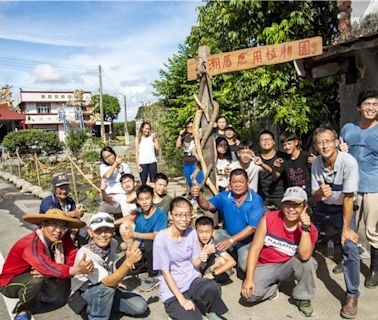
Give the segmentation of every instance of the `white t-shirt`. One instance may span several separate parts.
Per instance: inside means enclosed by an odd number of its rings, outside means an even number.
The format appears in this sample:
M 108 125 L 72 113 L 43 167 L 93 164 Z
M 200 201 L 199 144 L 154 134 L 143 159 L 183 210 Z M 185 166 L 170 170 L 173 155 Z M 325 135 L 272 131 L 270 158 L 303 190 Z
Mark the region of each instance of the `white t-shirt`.
M 217 183 L 218 187 L 228 188 L 229 179 L 227 174 L 225 174 L 224 169 L 231 164 L 231 161 L 227 159 L 217 159 L 216 164 L 217 179 Z
M 252 160 L 249 166 L 245 171 L 247 172 L 248 177 L 249 187 L 252 191 L 257 192 L 258 188 L 258 185 L 259 171 L 263 170 L 260 166 L 256 165 Z M 242 168 L 239 161 L 234 161 L 230 166 L 232 170 L 237 169 L 245 169 L 243 168 Z
M 117 257 L 116 253 L 116 249 L 118 244 L 116 240 L 112 238 L 110 253 L 106 259 L 104 260 L 85 246 L 81 247 L 77 253 L 74 264 L 74 266 L 78 266 L 84 254 L 86 255 L 86 260 L 93 260 L 94 268 L 92 272 L 88 274 L 76 275 L 71 279 L 71 294 L 77 290 L 88 281 L 92 284 L 96 284 L 100 282 L 113 271 L 113 265 Z
M 140 142 L 139 143 L 139 164 L 148 164 L 152 163 L 157 162 L 157 160 L 155 154 L 155 148 L 153 140 L 153 138 L 151 135 L 147 137 L 142 137 Z
M 119 181 L 121 177 L 121 173 L 119 169 L 117 168 L 114 170 L 113 175 L 109 178 L 103 178 L 103 175 L 109 170 L 110 166 L 105 164 L 101 164 L 100 167 L 100 176 L 106 181 L 107 187 L 104 191 L 108 194 L 125 194 L 125 191 L 122 189 L 120 181 Z M 129 168 L 127 164 L 125 163 L 121 163 L 121 166 L 123 170 L 123 173 L 131 173 Z
M 128 203 L 127 200 L 127 195 L 125 194 L 115 194 L 115 195 L 111 197 L 114 199 L 121 208 L 122 214 L 124 216 L 128 216 L 133 210 L 134 212 L 137 207 L 135 203 Z

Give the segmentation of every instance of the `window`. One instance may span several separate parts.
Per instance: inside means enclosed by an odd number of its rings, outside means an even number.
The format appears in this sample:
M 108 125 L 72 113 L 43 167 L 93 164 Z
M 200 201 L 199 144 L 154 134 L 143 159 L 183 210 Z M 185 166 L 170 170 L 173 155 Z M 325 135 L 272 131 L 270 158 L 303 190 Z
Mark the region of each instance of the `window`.
M 61 98 L 65 98 L 65 95 L 61 95 Z
M 52 95 L 48 95 L 48 98 L 52 98 Z
M 72 95 L 68 95 L 68 98 L 72 98 Z
M 47 114 L 51 112 L 51 105 L 48 103 L 37 103 L 37 113 L 43 114 Z
M 55 95 L 55 98 L 59 98 L 59 95 Z
M 45 95 L 41 95 L 41 98 L 45 98 Z

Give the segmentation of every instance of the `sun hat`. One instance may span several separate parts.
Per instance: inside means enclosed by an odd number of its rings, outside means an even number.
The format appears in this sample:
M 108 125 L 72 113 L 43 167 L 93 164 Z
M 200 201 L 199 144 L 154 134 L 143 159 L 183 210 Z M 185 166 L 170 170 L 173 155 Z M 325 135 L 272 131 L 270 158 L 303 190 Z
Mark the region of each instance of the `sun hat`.
M 52 209 L 47 210 L 45 214 L 27 214 L 22 217 L 24 221 L 34 224 L 38 225 L 48 220 L 51 221 L 57 221 L 66 222 L 70 228 L 71 228 L 75 229 L 84 227 L 87 224 L 79 219 L 67 216 L 65 212 L 59 209 L 55 208 L 54 208 Z

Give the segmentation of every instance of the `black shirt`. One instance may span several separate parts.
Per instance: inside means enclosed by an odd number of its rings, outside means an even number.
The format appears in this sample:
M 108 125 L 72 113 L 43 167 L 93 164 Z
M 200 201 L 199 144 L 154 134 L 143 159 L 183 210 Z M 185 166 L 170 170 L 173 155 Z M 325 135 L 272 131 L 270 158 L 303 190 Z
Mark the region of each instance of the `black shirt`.
M 183 138 L 182 136 L 182 145 L 184 153 L 183 164 L 192 164 L 196 163 L 196 159 L 190 152 L 190 148 L 194 143 L 194 137 L 190 135 L 186 134 Z

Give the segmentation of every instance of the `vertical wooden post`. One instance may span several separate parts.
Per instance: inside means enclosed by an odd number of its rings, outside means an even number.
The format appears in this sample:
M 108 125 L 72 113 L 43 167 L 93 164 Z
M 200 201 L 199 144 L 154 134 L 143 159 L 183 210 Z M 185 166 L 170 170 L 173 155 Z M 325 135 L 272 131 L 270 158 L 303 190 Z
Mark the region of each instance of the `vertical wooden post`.
M 76 183 L 76 179 L 74 170 L 73 165 L 71 160 L 70 159 L 70 164 L 72 180 L 74 195 L 76 204 L 77 203 L 79 202 L 78 196 Z
M 40 176 L 40 172 L 39 167 L 37 155 L 38 154 L 34 153 L 34 160 L 36 172 L 37 181 L 39 186 L 41 186 Z

